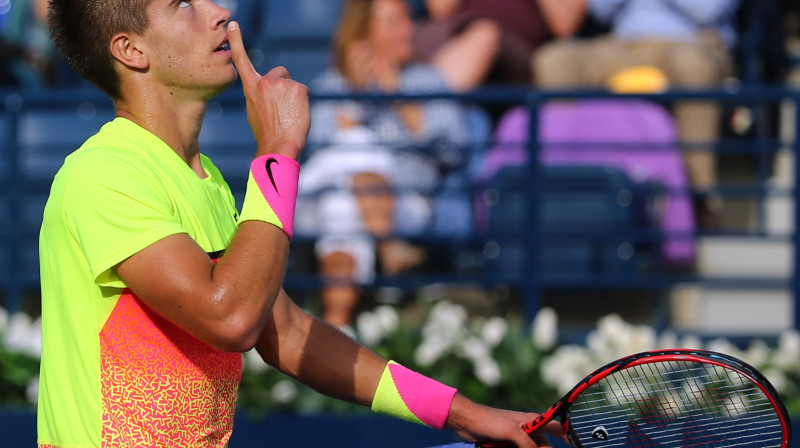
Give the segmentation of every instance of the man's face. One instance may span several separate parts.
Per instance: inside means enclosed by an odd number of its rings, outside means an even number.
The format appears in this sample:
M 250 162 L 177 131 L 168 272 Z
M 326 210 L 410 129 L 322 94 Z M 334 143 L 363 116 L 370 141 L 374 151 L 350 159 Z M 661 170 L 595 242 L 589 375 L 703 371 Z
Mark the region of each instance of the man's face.
M 226 25 L 231 16 L 229 11 L 216 5 L 210 0 L 153 0 L 148 8 L 149 26 L 144 36 L 150 62 L 150 72 L 175 94 L 188 93 L 193 95 L 198 94 L 209 98 L 220 93 L 237 79 L 228 43 Z

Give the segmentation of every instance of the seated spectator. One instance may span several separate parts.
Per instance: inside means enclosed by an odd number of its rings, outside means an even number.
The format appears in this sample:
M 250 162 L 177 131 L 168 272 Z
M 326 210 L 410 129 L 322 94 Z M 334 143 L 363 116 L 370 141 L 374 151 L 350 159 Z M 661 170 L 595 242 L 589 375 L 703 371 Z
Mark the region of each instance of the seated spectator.
M 550 39 L 573 35 L 581 24 L 585 11 L 585 0 L 424 0 L 429 18 L 420 25 L 415 41 L 416 52 L 422 60 L 429 62 L 443 74 L 454 91 L 467 91 L 485 84 L 529 84 L 531 79 L 530 60 L 535 49 Z
M 5 2 L 9 6 L 6 10 L 0 11 L 0 62 L 0 85 L 19 87 L 38 87 L 56 84 L 55 59 L 55 50 L 50 40 L 47 28 L 47 0 L 20 0 L 11 3 Z
M 425 257 L 424 251 L 400 237 L 421 233 L 430 225 L 432 214 L 430 196 L 441 180 L 442 173 L 460 163 L 468 136 L 460 106 L 451 101 L 436 100 L 423 102 L 387 102 L 321 101 L 312 104 L 312 123 L 308 141 L 309 145 L 300 180 L 297 222 L 312 223 L 314 227 L 296 229 L 317 236 L 316 251 L 322 273 L 330 282 L 322 291 L 323 319 L 342 327 L 349 324 L 359 299 L 358 283 L 370 282 L 378 263 L 386 274 L 397 273 L 421 263 Z M 448 91 L 445 81 L 432 67 L 414 62 L 412 43 L 414 28 L 405 0 L 348 0 L 344 6 L 341 22 L 335 37 L 334 64 L 310 84 L 313 94 L 392 93 L 416 94 Z
M 665 74 L 671 87 L 679 89 L 706 88 L 719 86 L 725 78 L 731 75 L 732 65 L 731 51 L 737 38 L 733 25 L 739 0 L 589 0 L 589 10 L 595 20 L 611 24 L 610 34 L 588 39 L 561 40 L 542 46 L 532 59 L 535 84 L 546 88 L 587 87 L 602 87 L 608 84 L 615 75 L 627 68 L 646 65 L 657 68 Z M 692 185 L 700 194 L 695 202 L 696 215 L 700 226 L 708 230 L 721 226 L 720 213 L 721 201 L 713 191 L 717 185 L 716 158 L 711 144 L 719 135 L 719 107 L 711 101 L 679 101 L 674 108 L 680 139 L 686 146 L 684 158 Z

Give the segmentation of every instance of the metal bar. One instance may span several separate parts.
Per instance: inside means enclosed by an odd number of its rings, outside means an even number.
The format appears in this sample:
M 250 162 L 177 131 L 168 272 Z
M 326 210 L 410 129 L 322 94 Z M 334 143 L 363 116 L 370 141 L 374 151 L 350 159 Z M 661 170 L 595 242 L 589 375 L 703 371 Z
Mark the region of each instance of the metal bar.
M 539 122 L 540 110 L 543 104 L 541 96 L 536 92 L 532 92 L 526 99 L 526 106 L 529 112 L 528 125 L 528 139 L 526 147 L 528 153 L 527 164 L 527 172 L 529 176 L 525 186 L 526 202 L 526 230 L 524 237 L 526 266 L 523 272 L 527 272 L 525 283 L 525 298 L 524 313 L 527 321 L 532 321 L 541 306 L 541 287 L 540 276 L 541 270 L 539 264 L 538 250 L 540 246 L 540 222 L 539 215 L 541 174 L 540 155 Z
M 794 211 L 793 230 L 794 234 L 793 247 L 792 288 L 792 295 L 794 299 L 794 308 L 793 313 L 795 329 L 800 329 L 800 183 L 797 178 L 800 173 L 800 135 L 797 134 L 800 132 L 800 94 L 793 92 L 792 97 L 794 105 L 794 132 L 792 145 L 794 160 Z

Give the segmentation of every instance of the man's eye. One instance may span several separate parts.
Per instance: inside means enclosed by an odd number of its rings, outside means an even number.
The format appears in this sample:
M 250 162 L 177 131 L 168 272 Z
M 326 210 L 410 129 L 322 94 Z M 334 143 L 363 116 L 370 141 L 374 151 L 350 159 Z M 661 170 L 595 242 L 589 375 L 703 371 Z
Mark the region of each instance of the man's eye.
M 190 2 L 189 0 L 185 0 L 178 3 L 180 8 L 184 8 L 190 6 Z

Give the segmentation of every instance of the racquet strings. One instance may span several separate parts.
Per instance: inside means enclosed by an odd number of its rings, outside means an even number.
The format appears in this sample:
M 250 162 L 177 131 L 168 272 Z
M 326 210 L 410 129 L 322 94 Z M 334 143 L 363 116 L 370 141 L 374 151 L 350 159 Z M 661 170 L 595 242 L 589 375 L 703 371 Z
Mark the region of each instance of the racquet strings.
M 780 447 L 783 440 L 783 426 L 773 403 L 755 383 L 737 371 L 712 364 L 689 361 L 663 361 L 637 365 L 614 372 L 588 388 L 570 405 L 570 424 L 581 444 L 586 447 L 667 448 L 702 447 L 746 447 L 761 448 Z

